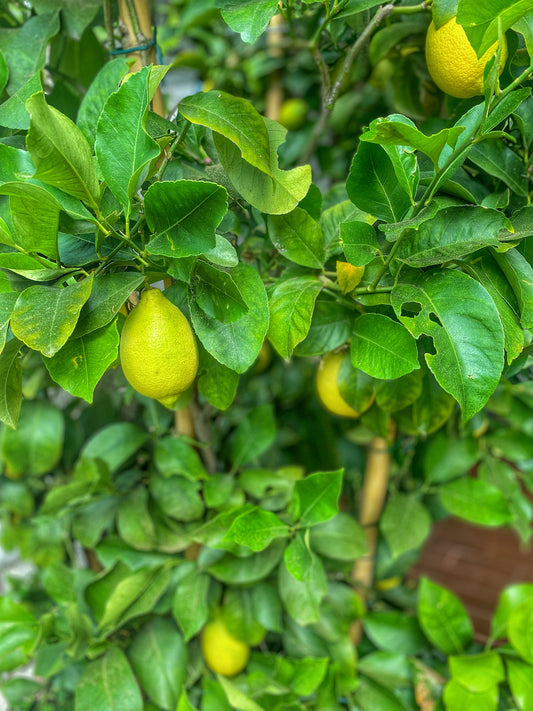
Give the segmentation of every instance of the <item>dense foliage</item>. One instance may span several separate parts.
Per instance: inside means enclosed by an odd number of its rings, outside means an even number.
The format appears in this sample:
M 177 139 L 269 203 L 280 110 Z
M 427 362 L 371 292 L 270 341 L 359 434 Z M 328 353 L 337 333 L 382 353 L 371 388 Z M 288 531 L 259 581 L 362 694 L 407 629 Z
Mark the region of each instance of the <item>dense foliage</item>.
M 531 363 L 533 315 L 533 208 L 531 201 L 533 126 L 533 13 L 527 0 L 401 2 L 380 6 L 373 0 L 213 0 L 156 2 L 157 43 L 168 61 L 153 63 L 154 42 L 139 30 L 142 2 L 10 1 L 0 9 L 0 449 L 1 544 L 35 563 L 34 577 L 12 582 L 0 604 L 0 688 L 13 710 L 116 711 L 295 711 L 299 709 L 372 711 L 532 709 L 533 647 L 528 629 L 533 607 L 533 582 L 503 590 L 486 647 L 476 644 L 467 611 L 452 593 L 424 578 L 417 589 L 403 582 L 435 520 L 449 513 L 483 526 L 512 526 L 524 543 L 531 539 L 533 472 Z M 117 362 L 120 332 L 141 288 L 157 283 L 191 321 L 201 357 L 198 379 L 171 411 L 127 386 Z M 463 101 L 443 96 L 430 79 L 424 57 L 424 38 L 431 19 L 440 27 L 455 14 L 479 56 L 506 33 L 509 55 L 500 77 L 497 54 L 486 66 L 484 95 Z M 200 632 L 216 614 L 253 652 L 244 672 L 232 678 L 210 672 L 201 653 Z M 344 355 L 337 382 L 341 396 L 362 417 L 339 419 L 322 408 L 315 391 L 318 359 L 334 350 Z M 379 521 L 361 521 L 362 483 L 372 475 L 373 447 L 390 463 L 387 497 Z M 280 96 L 304 99 L 289 131 L 277 120 Z M 201 86 L 172 106 L 172 93 L 184 81 Z M 359 564 L 371 559 L 370 586 L 359 575 Z M 159 87 L 167 103 L 165 117 L 155 110 Z M 32 679 L 17 673 L 31 661 Z

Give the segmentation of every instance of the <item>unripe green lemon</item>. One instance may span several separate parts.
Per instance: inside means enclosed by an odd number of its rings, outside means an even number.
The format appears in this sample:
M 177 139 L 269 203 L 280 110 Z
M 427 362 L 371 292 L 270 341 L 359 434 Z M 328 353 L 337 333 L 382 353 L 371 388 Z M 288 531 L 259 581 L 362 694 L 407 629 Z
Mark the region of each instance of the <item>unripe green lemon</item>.
M 184 314 L 157 289 L 150 289 L 143 292 L 139 303 L 128 315 L 121 334 L 120 349 L 120 360 L 125 377 L 135 390 L 141 394 L 158 400 L 168 407 L 172 407 L 182 392 L 192 384 L 196 376 L 198 367 L 198 352 L 195 338 L 190 325 Z
M 438 29 L 432 21 L 429 27 L 426 38 L 426 59 L 428 70 L 435 84 L 443 91 L 451 96 L 458 98 L 469 98 L 483 94 L 483 75 L 485 66 L 495 53 L 497 48 L 496 42 L 478 59 L 468 39 L 463 27 L 456 22 L 457 18 L 453 17 Z M 507 43 L 503 36 L 499 65 L 499 74 L 503 71 L 507 55 Z
M 280 108 L 278 120 L 283 126 L 289 130 L 294 131 L 303 127 L 306 123 L 309 107 L 306 101 L 301 98 L 289 98 L 283 102 Z
M 341 396 L 337 382 L 339 372 L 344 354 L 331 352 L 323 356 L 319 365 L 316 378 L 316 384 L 319 397 L 322 403 L 328 410 L 334 414 L 346 417 L 353 418 L 359 417 L 359 413 L 350 406 Z
M 220 612 L 214 620 L 205 625 L 201 634 L 201 648 L 207 666 L 214 672 L 227 676 L 234 676 L 243 670 L 247 665 L 250 655 L 250 646 L 233 635 L 227 629 Z

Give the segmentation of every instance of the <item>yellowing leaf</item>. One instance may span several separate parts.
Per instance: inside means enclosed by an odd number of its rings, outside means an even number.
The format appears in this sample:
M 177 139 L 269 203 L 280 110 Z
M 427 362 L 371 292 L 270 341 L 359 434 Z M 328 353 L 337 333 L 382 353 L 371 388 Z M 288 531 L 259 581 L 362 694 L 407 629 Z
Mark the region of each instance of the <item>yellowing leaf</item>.
M 347 262 L 337 261 L 336 264 L 337 279 L 343 295 L 348 293 L 358 286 L 364 274 L 365 268 L 364 266 L 355 266 Z

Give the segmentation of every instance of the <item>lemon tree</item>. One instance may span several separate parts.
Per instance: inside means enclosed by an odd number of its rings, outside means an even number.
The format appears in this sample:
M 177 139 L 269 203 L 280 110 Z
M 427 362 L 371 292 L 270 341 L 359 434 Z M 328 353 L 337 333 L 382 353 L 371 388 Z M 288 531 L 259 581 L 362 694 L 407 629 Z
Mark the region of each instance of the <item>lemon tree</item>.
M 436 519 L 448 513 L 481 527 L 510 527 L 523 543 L 531 540 L 533 513 L 528 494 L 531 470 L 533 278 L 532 144 L 533 33 L 530 1 L 434 0 L 430 3 L 337 0 L 165 1 L 134 1 L 6 0 L 0 13 L 0 544 L 33 564 L 33 578 L 10 580 L 0 596 L 0 691 L 11 708 L 29 711 L 137 711 L 414 710 L 419 702 L 449 711 L 531 707 L 533 657 L 527 633 L 533 594 L 529 581 L 504 590 L 482 648 L 463 600 L 432 580 L 403 584 Z M 284 105 L 300 111 L 292 124 L 277 110 Z

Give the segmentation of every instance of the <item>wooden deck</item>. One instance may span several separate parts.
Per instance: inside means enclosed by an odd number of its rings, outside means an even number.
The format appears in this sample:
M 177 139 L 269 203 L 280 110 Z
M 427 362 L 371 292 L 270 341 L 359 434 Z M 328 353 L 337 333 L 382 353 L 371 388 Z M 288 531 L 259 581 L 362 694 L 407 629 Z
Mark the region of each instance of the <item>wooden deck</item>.
M 523 546 L 514 531 L 479 527 L 454 518 L 449 518 L 435 524 L 431 535 L 422 549 L 421 556 L 409 575 L 414 578 L 424 575 L 457 595 L 471 615 L 477 640 L 482 642 L 487 639 L 490 629 L 490 621 L 503 588 L 512 583 L 533 582 L 533 547 Z

